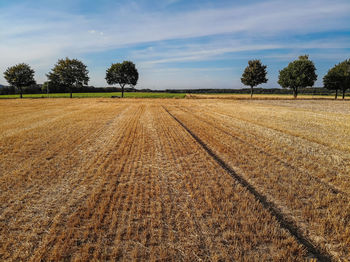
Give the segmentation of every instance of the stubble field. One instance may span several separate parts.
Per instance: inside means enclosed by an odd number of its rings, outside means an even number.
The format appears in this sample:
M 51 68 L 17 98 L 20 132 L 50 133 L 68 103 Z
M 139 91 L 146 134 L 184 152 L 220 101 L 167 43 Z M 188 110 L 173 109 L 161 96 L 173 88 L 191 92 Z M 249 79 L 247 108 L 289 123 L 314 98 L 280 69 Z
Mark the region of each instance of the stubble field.
M 347 260 L 350 256 L 350 106 L 349 101 L 277 100 L 163 99 L 82 99 L 0 100 L 0 260 L 59 261 L 116 260 L 187 261 L 303 261 L 314 258 L 321 260 Z

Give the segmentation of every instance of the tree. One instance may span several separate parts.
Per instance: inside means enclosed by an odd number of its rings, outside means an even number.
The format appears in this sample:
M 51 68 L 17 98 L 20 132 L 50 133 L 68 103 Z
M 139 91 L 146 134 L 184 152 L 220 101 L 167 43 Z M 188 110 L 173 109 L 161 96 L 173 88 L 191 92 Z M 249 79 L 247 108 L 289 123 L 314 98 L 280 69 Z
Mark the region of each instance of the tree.
M 350 88 L 350 59 L 348 59 L 344 61 L 340 64 L 340 67 L 339 72 L 340 70 L 342 77 L 343 75 L 343 79 L 342 83 L 341 88 L 343 92 L 342 93 L 342 98 L 345 99 L 345 93 L 348 88 Z
M 251 87 L 251 99 L 253 95 L 253 88 L 258 85 L 264 83 L 265 83 L 269 80 L 266 77 L 267 73 L 266 69 L 267 67 L 266 65 L 262 65 L 260 60 L 250 60 L 249 62 L 248 60 L 248 65 L 245 69 L 242 75 L 241 81 L 243 84 Z
M 63 88 L 67 89 L 70 94 L 70 99 L 72 97 L 73 90 L 77 89 L 83 86 L 88 84 L 89 78 L 88 73 L 87 66 L 80 61 L 76 59 L 71 59 L 67 58 L 65 59 L 61 59 L 57 62 L 52 70 L 47 75 L 49 80 L 50 86 L 59 86 Z
M 124 89 L 125 85 L 130 85 L 128 86 L 134 87 L 137 83 L 139 75 L 134 63 L 130 61 L 123 61 L 123 63 L 115 63 L 111 65 L 111 67 L 106 70 L 106 76 L 105 78 L 108 84 L 111 85 L 115 84 L 119 84 L 122 90 L 122 97 L 124 97 Z
M 336 91 L 335 98 L 336 100 L 338 95 L 338 90 L 341 89 L 342 82 L 343 80 L 341 75 L 339 71 L 339 65 L 340 64 L 336 65 L 327 72 L 323 79 L 324 87 L 330 90 L 334 90 Z
M 336 65 L 328 71 L 328 73 L 324 76 L 323 81 L 325 88 L 332 90 L 336 90 L 336 94 L 335 99 L 337 99 L 337 96 L 338 90 L 342 90 L 342 98 L 345 99 L 345 93 L 348 88 L 350 88 L 350 59 L 348 59 Z
M 279 72 L 279 78 L 278 83 L 284 88 L 289 88 L 293 89 L 294 98 L 297 98 L 298 92 L 298 88 L 312 87 L 317 79 L 316 70 L 314 63 L 308 59 L 308 54 L 303 56 L 299 56 L 299 59 L 292 62 L 288 64 L 289 65 Z
M 20 98 L 22 98 L 23 90 L 24 87 L 30 86 L 36 84 L 35 80 L 34 79 L 34 71 L 28 64 L 22 63 L 8 68 L 7 69 L 4 73 L 4 77 L 10 85 L 15 87 L 15 88 L 19 90 L 20 94 Z

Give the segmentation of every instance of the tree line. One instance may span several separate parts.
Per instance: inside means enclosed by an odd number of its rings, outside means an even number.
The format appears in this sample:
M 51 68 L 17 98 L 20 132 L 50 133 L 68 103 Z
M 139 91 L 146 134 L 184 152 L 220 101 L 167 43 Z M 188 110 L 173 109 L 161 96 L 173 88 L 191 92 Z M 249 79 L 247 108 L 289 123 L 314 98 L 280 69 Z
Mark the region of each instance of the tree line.
M 84 63 L 76 59 L 64 58 L 66 59 L 59 59 L 50 72 L 46 74 L 48 81 L 44 83 L 43 88 L 48 92 L 60 90 L 64 90 L 69 92 L 72 99 L 72 92 L 88 85 L 89 79 L 87 67 Z M 106 71 L 106 82 L 110 85 L 119 84 L 122 91 L 122 98 L 124 95 L 124 89 L 127 85 L 133 88 L 137 83 L 139 76 L 138 72 L 134 63 L 130 61 L 125 61 L 121 63 L 113 63 Z M 22 63 L 8 68 L 4 73 L 4 77 L 10 85 L 16 88 L 20 94 L 20 98 L 22 98 L 23 90 L 25 87 L 37 84 L 34 78 L 34 71 L 28 64 Z
M 302 55 L 296 60 L 289 63 L 287 67 L 279 71 L 278 84 L 283 88 L 287 88 L 292 89 L 294 98 L 297 98 L 298 92 L 300 88 L 312 87 L 317 79 L 316 68 L 313 62 L 309 59 L 308 55 Z M 336 91 L 335 98 L 336 100 L 339 92 L 337 91 L 342 90 L 342 97 L 344 100 L 346 91 L 350 86 L 350 58 L 332 67 L 323 78 L 323 83 L 325 88 Z M 250 60 L 241 77 L 241 81 L 245 86 L 250 86 L 251 92 L 251 98 L 253 95 L 253 88 L 268 81 L 266 68 L 268 67 L 262 64 L 260 60 Z
M 74 91 L 87 87 L 89 79 L 87 67 L 84 63 L 76 59 L 65 58 L 58 61 L 47 75 L 48 81 L 44 83 L 42 89 L 48 92 L 57 92 L 64 91 L 69 92 L 71 98 Z M 316 68 L 313 62 L 309 59 L 308 55 L 302 55 L 296 60 L 289 63 L 287 67 L 279 71 L 278 83 L 281 87 L 293 90 L 293 95 L 296 99 L 300 88 L 312 87 L 317 79 Z M 106 71 L 105 81 L 110 85 L 118 84 L 121 88 L 122 94 L 124 98 L 124 90 L 126 86 L 133 88 L 136 86 L 139 76 L 138 72 L 134 63 L 130 61 L 125 61 L 121 63 L 113 63 Z M 342 91 L 342 98 L 344 99 L 346 90 L 350 87 L 350 58 L 331 67 L 323 79 L 324 87 L 335 92 L 335 99 L 337 99 L 338 91 Z M 4 73 L 4 77 L 10 85 L 18 90 L 21 98 L 25 87 L 31 86 L 36 84 L 34 77 L 34 71 L 28 64 L 22 63 L 8 68 Z M 245 85 L 250 87 L 250 91 L 251 97 L 253 97 L 254 87 L 267 82 L 267 66 L 262 64 L 260 60 L 250 60 L 241 77 L 241 82 Z

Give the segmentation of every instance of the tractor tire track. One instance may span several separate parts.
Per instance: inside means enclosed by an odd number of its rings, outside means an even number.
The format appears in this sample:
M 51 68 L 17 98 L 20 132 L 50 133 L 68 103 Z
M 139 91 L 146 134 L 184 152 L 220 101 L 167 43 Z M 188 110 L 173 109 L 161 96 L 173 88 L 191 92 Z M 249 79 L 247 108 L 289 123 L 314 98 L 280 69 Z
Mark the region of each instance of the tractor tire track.
M 263 195 L 256 190 L 247 180 L 240 176 L 227 164 L 216 154 L 195 134 L 182 122 L 166 108 L 167 107 L 162 106 L 167 113 L 186 130 L 215 161 L 233 178 L 237 181 L 253 195 L 257 201 L 261 203 L 264 208 L 268 210 L 271 215 L 278 221 L 282 228 L 286 229 L 296 240 L 306 248 L 310 256 L 314 256 L 316 258 L 320 261 L 331 261 L 332 257 L 324 250 L 322 250 L 313 243 L 306 237 L 302 234 L 296 225 L 282 213 L 276 205 L 272 202 L 267 200 L 266 196 Z
M 258 152 L 266 155 L 266 156 L 271 158 L 279 162 L 286 167 L 291 169 L 295 169 L 301 172 L 301 171 L 317 183 L 318 183 L 329 189 L 333 194 L 342 194 L 348 197 L 349 197 L 349 193 L 344 191 L 341 189 L 319 178 L 312 175 L 306 170 L 300 170 L 300 168 L 299 167 L 289 163 L 277 156 L 268 152 L 264 149 L 261 147 L 247 141 L 237 136 L 233 135 L 224 129 L 216 125 L 202 117 L 195 114 L 186 108 L 182 107 L 176 106 L 177 109 L 182 111 L 186 111 L 186 113 L 190 114 L 195 118 L 209 125 L 223 133 L 238 141 L 240 143 L 247 145 L 252 148 Z

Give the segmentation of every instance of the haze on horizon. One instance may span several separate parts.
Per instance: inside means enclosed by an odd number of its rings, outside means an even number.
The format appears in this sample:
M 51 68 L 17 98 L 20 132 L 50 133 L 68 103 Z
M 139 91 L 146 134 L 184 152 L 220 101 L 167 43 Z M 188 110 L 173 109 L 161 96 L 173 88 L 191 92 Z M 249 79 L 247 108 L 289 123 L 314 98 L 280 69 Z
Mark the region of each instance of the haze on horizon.
M 318 79 L 315 86 L 322 86 L 322 77 L 333 65 L 350 57 L 350 2 L 346 0 L 324 1 L 309 0 L 283 1 L 250 1 L 178 0 L 154 1 L 149 0 L 131 1 L 117 1 L 107 0 L 95 1 L 79 0 L 75 1 L 43 0 L 1 0 L 0 5 L 0 84 L 7 84 L 2 75 L 7 67 L 23 62 L 30 64 L 36 72 L 36 79 L 38 83 L 46 82 L 46 76 L 58 59 L 67 57 L 80 59 L 88 66 L 91 86 L 107 86 L 104 78 L 106 68 L 113 63 L 131 59 L 136 65 L 140 74 L 140 79 L 136 88 L 164 89 L 171 88 L 181 89 L 190 88 L 241 88 L 240 77 L 249 59 L 259 59 L 267 65 L 269 82 L 260 87 L 279 87 L 277 83 L 278 71 L 302 54 L 309 54 L 317 68 Z

